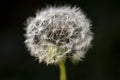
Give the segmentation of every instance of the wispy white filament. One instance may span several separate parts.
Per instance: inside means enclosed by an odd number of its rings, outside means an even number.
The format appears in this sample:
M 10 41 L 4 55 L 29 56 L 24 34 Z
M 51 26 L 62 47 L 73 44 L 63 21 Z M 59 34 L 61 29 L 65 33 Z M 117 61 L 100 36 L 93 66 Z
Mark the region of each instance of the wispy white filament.
M 81 10 L 80 8 L 67 6 L 62 6 L 64 7 L 50 7 L 37 12 L 35 17 L 31 18 L 33 17 L 28 18 L 27 23 L 25 38 L 26 37 L 25 43 L 29 51 L 31 51 L 31 55 L 37 57 L 39 60 L 39 62 L 44 62 L 48 64 L 55 64 L 59 62 L 63 59 L 69 58 L 73 60 L 71 61 L 77 61 L 81 60 L 88 49 L 91 45 L 91 41 L 93 38 L 93 34 L 90 29 L 91 24 L 89 20 L 87 19 L 85 15 Z M 48 51 L 51 49 L 52 52 Z M 55 54 L 50 54 L 53 53 Z

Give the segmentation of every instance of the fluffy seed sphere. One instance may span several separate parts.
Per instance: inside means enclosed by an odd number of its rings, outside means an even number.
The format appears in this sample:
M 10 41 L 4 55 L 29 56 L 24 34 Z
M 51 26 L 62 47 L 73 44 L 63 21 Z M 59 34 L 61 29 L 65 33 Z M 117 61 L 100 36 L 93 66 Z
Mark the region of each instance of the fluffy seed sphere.
M 93 38 L 93 34 L 90 29 L 91 24 L 90 23 L 90 22 L 86 17 L 84 13 L 82 12 L 80 8 L 76 8 L 76 7 L 71 8 L 70 6 L 65 6 L 61 7 L 50 7 L 37 12 L 35 17 L 32 17 L 28 18 L 27 23 L 25 38 L 26 37 L 25 43 L 29 51 L 31 51 L 31 55 L 37 57 L 39 60 L 39 62 L 44 62 L 48 64 L 56 64 L 60 62 L 61 60 L 69 58 L 74 62 L 81 60 L 88 49 L 91 45 L 91 41 Z

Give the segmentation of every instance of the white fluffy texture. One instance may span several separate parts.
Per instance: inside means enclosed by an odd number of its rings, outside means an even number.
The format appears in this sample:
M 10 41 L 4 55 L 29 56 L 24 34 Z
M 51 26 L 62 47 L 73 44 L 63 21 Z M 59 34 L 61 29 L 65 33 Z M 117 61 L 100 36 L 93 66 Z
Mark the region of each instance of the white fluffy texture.
M 29 18 L 27 21 L 26 33 L 25 35 L 26 39 L 25 42 L 27 47 L 30 52 L 31 50 L 31 55 L 37 57 L 39 60 L 39 62 L 44 62 L 48 64 L 56 64 L 60 62 L 63 59 L 69 58 L 76 62 L 77 61 L 81 60 L 88 49 L 91 45 L 91 41 L 93 38 L 93 34 L 90 29 L 91 24 L 90 23 L 90 22 L 86 17 L 82 11 L 78 8 L 74 7 L 72 8 L 69 6 L 64 6 L 62 7 L 50 7 L 37 12 L 35 18 Z M 52 46 L 50 47 L 54 49 L 52 49 L 54 53 L 55 54 L 50 53 L 49 49 L 48 51 L 48 46 Z M 54 52 L 57 49 L 65 49 L 65 51 Z

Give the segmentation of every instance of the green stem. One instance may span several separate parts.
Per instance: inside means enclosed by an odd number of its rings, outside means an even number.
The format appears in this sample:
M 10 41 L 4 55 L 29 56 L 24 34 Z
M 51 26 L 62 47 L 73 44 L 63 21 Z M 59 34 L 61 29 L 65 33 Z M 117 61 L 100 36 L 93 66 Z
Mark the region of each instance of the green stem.
M 60 80 L 66 80 L 66 70 L 65 65 L 65 61 L 63 61 L 59 64 L 60 70 Z

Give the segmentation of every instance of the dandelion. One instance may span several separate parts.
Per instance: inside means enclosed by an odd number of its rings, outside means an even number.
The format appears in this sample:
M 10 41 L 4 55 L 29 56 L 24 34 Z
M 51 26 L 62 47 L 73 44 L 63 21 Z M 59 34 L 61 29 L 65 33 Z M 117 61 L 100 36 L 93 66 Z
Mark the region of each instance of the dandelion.
M 31 53 L 31 55 L 36 57 L 37 59 L 38 57 L 39 63 L 44 62 L 47 64 L 56 64 L 60 65 L 61 75 L 61 80 L 66 80 L 65 71 L 65 67 L 64 62 L 65 64 L 66 59 L 71 59 L 71 60 L 73 63 L 82 60 L 82 59 L 87 51 L 90 47 L 91 45 L 91 41 L 93 38 L 93 34 L 90 29 L 91 24 L 89 19 L 87 19 L 85 15 L 81 10 L 81 9 L 77 7 L 64 6 L 62 7 L 52 7 L 46 8 L 42 10 L 37 12 L 35 17 L 32 17 L 28 18 L 27 23 L 25 38 L 26 37 L 25 43 L 28 49 Z

